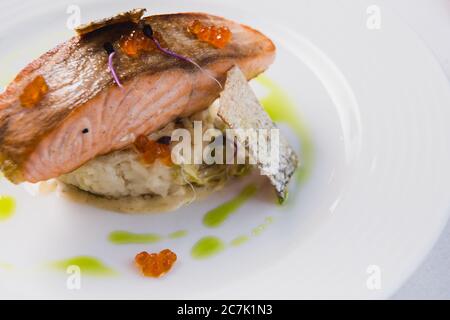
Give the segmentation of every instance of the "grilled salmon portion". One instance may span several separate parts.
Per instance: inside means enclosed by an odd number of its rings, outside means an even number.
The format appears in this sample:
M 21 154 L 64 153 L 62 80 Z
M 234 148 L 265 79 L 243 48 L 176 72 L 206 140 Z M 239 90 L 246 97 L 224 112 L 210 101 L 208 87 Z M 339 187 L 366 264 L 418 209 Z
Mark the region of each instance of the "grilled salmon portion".
M 237 64 L 249 80 L 266 69 L 274 61 L 275 47 L 269 39 L 258 31 L 223 18 L 201 13 L 181 13 L 145 17 L 138 23 L 130 21 L 107 25 L 86 34 L 76 36 L 43 55 L 20 72 L 0 97 L 0 166 L 5 175 L 16 184 L 24 181 L 37 182 L 54 178 L 74 170 L 95 157 L 126 147 L 134 142 L 137 136 L 155 131 L 178 117 L 188 116 L 207 107 L 219 96 L 221 88 L 212 76 L 224 85 L 227 71 Z M 120 38 L 142 27 L 142 23 L 150 25 L 164 47 L 198 63 L 205 71 L 200 70 L 192 64 L 156 50 L 144 52 L 138 56 L 129 56 L 120 50 Z M 232 31 L 232 40 L 223 48 L 217 48 L 200 40 L 186 29 L 197 19 L 204 25 L 226 26 Z M 37 76 L 43 76 L 48 87 L 48 92 L 34 107 L 28 108 L 21 104 L 20 97 L 24 90 Z M 117 87 L 108 66 L 108 53 L 104 50 L 105 43 L 111 43 L 115 50 L 114 67 L 124 88 Z

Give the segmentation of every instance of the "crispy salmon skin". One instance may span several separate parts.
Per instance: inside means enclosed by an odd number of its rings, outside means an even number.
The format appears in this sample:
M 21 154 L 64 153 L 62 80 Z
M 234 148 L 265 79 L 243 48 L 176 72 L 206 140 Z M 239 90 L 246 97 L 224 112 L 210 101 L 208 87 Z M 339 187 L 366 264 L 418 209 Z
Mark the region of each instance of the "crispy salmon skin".
M 271 40 L 258 31 L 223 18 L 201 13 L 181 13 L 150 16 L 136 23 L 132 21 L 106 25 L 86 34 L 76 36 L 43 55 L 23 69 L 0 96 L 0 166 L 5 175 L 16 184 L 24 181 L 37 182 L 54 178 L 74 170 L 93 158 L 129 146 L 140 134 L 148 134 L 181 116 L 187 116 L 207 107 L 219 96 L 221 88 L 211 75 L 224 85 L 227 70 L 238 64 L 248 80 L 265 71 L 274 60 L 275 47 Z M 157 50 L 145 52 L 136 57 L 129 56 L 120 50 L 120 38 L 141 29 L 143 24 L 150 24 L 160 41 L 165 47 L 198 63 L 205 71 L 200 70 L 193 65 Z M 195 19 L 206 25 L 226 26 L 232 31 L 232 39 L 225 47 L 220 49 L 201 41 L 186 29 Z M 20 97 L 26 86 L 38 76 L 43 76 L 49 90 L 36 106 L 27 109 L 21 105 Z M 108 53 L 104 50 L 105 43 L 111 43 L 115 50 L 114 67 L 124 88 L 117 87 L 108 66 Z

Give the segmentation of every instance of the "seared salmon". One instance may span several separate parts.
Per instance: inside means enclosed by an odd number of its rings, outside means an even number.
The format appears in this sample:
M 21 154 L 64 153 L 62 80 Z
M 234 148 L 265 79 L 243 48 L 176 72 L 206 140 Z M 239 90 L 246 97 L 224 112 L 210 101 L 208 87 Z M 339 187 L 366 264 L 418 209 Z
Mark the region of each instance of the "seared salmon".
M 111 24 L 74 37 L 38 58 L 21 71 L 0 97 L 0 166 L 5 175 L 14 183 L 44 181 L 71 172 L 93 158 L 129 146 L 138 135 L 152 133 L 178 117 L 187 116 L 208 107 L 220 94 L 221 88 L 212 76 L 221 84 L 225 83 L 227 71 L 237 64 L 249 80 L 263 72 L 274 60 L 275 46 L 265 35 L 251 28 L 219 17 L 201 13 L 182 13 L 144 17 L 139 22 L 129 21 Z M 149 24 L 166 48 L 194 61 L 206 71 L 200 70 L 193 65 L 157 50 L 143 53 L 137 57 L 131 57 L 118 50 L 120 38 L 142 27 L 142 23 Z M 217 48 L 200 40 L 186 30 L 195 19 L 206 25 L 226 26 L 232 31 L 232 40 L 223 48 Z M 20 97 L 26 86 L 38 76 L 43 76 L 49 90 L 36 106 L 28 108 L 21 105 Z M 115 47 L 114 67 L 124 88 L 118 87 L 108 67 L 108 55 L 104 48 L 106 42 Z

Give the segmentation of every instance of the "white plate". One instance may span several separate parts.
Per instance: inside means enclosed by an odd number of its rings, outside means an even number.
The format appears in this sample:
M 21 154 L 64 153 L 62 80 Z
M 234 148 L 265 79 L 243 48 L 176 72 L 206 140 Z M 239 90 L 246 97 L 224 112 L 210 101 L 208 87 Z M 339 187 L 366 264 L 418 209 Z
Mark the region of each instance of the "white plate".
M 446 221 L 450 197 L 450 151 L 448 147 L 450 108 L 450 87 L 438 64 L 423 43 L 385 6 L 368 8 L 376 1 L 173 1 L 128 1 L 78 1 L 83 22 L 134 7 L 147 7 L 149 12 L 202 11 L 218 14 L 249 24 L 268 34 L 278 45 L 278 58 L 267 75 L 286 91 L 293 101 L 309 131 L 313 148 L 312 170 L 309 178 L 292 192 L 290 205 L 281 208 L 267 201 L 264 190 L 216 230 L 202 226 L 202 215 L 238 192 L 240 185 L 234 185 L 208 199 L 170 214 L 129 216 L 111 213 L 70 202 L 54 195 L 33 196 L 23 187 L 14 186 L 1 179 L 0 194 L 16 197 L 17 209 L 13 217 L 0 223 L 0 297 L 115 298 L 386 298 L 394 292 L 419 264 L 438 236 Z M 0 53 L 1 85 L 5 85 L 28 61 L 70 36 L 71 32 L 66 27 L 68 1 L 3 1 L 0 6 L 2 49 Z M 49 269 L 49 262 L 79 255 L 94 256 L 116 271 L 116 276 L 100 277 L 82 273 L 81 290 L 68 290 L 66 284 L 69 275 Z M 179 260 L 172 272 L 161 280 L 142 278 L 132 264 L 133 255 L 141 250 L 156 251 L 168 247 L 178 254 Z M 206 235 L 218 236 L 226 242 L 241 234 L 249 234 L 270 215 L 275 221 L 258 236 L 250 236 L 250 242 L 235 248 L 228 245 L 224 252 L 209 259 L 198 261 L 191 257 L 190 250 L 196 241 Z M 186 237 L 152 244 L 118 246 L 107 242 L 108 233 L 117 229 L 138 232 L 156 232 L 163 235 L 182 229 L 189 230 Z M 368 28 L 367 21 L 379 8 L 381 13 L 380 29 Z

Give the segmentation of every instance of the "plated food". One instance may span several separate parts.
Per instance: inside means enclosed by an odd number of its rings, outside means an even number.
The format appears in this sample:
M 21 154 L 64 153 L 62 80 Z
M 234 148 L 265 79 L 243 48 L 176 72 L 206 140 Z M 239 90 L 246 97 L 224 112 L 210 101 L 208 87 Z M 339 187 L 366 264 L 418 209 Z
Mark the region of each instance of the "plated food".
M 23 69 L 0 96 L 0 167 L 7 178 L 14 183 L 30 182 L 36 183 L 56 178 L 71 190 L 76 190 L 91 203 L 126 212 L 165 210 L 174 209 L 220 188 L 231 178 L 243 175 L 255 167 L 268 177 L 281 201 L 287 197 L 287 186 L 298 165 L 297 157 L 285 139 L 281 137 L 277 145 L 280 163 L 276 170 L 267 171 L 262 162 L 255 160 L 257 153 L 240 138 L 230 142 L 225 133 L 227 129 L 271 130 L 276 128 L 257 100 L 247 81 L 264 72 L 275 59 L 275 47 L 271 40 L 256 30 L 219 17 L 201 13 L 181 13 L 143 17 L 145 9 L 137 9 L 76 28 L 78 35 L 43 55 Z M 221 146 L 241 144 L 249 150 L 249 154 L 242 163 L 207 162 L 202 155 L 200 160 L 176 152 L 179 141 L 174 141 L 174 132 L 181 129 L 195 137 L 196 122 L 201 124 L 200 134 L 215 132 L 208 141 L 193 139 L 188 143 L 194 150 L 199 143 L 203 149 L 220 142 Z M 262 137 L 265 142 L 271 142 L 268 134 Z M 214 154 L 215 159 L 227 156 Z
M 259 175 L 255 164 L 253 174 L 228 179 L 224 189 L 168 214 L 119 215 L 62 198 L 59 188 L 65 184 L 52 180 L 48 182 L 12 184 L 0 172 L 0 277 L 2 298 L 79 299 L 184 299 L 216 297 L 220 299 L 273 298 L 389 298 L 422 260 L 447 221 L 450 182 L 448 137 L 450 133 L 448 124 L 450 96 L 447 80 L 435 58 L 416 34 L 394 13 L 384 9 L 383 20 L 390 32 L 369 31 L 361 21 L 367 6 L 343 6 L 338 3 L 319 1 L 289 1 L 277 12 L 257 1 L 236 1 L 237 7 L 226 1 L 194 1 L 183 3 L 183 8 L 213 13 L 256 27 L 277 44 L 276 61 L 260 76 L 249 82 L 265 110 L 294 146 L 302 161 L 289 186 L 289 198 L 283 206 L 276 205 L 276 195 L 267 177 Z M 0 94 L 21 69 L 55 44 L 69 40 L 76 33 L 66 25 L 75 22 L 78 7 L 83 23 L 124 11 L 124 1 L 77 1 L 74 7 L 72 1 L 25 1 L 19 8 L 13 1 L 4 0 L 0 30 L 2 40 Z M 137 253 L 157 254 L 168 248 L 178 257 L 165 276 L 157 268 L 145 271 L 135 260 Z M 374 264 L 382 268 L 383 290 L 367 290 L 367 268 Z M 177 1 L 154 2 L 148 15 L 178 12 Z M 74 265 L 82 269 L 81 290 L 67 290 L 67 278 L 74 280 Z M 79 190 L 78 195 L 109 202 L 116 199 Z M 117 71 L 122 50 L 114 44 L 113 65 Z M 386 50 L 400 39 L 402 45 L 394 52 Z M 220 96 L 211 111 L 213 115 L 221 105 Z M 131 144 L 116 151 L 122 151 L 136 148 Z M 128 82 L 118 73 L 120 85 Z M 224 81 L 218 90 L 222 93 L 227 86 Z M 198 36 L 189 31 L 188 35 L 194 39 Z M 154 201 L 161 196 L 147 196 Z M 237 36 L 231 31 L 231 41 Z M 411 77 L 412 71 L 421 77 Z M 201 33 L 206 37 L 208 27 Z M 161 273 L 162 279 L 152 277 Z

